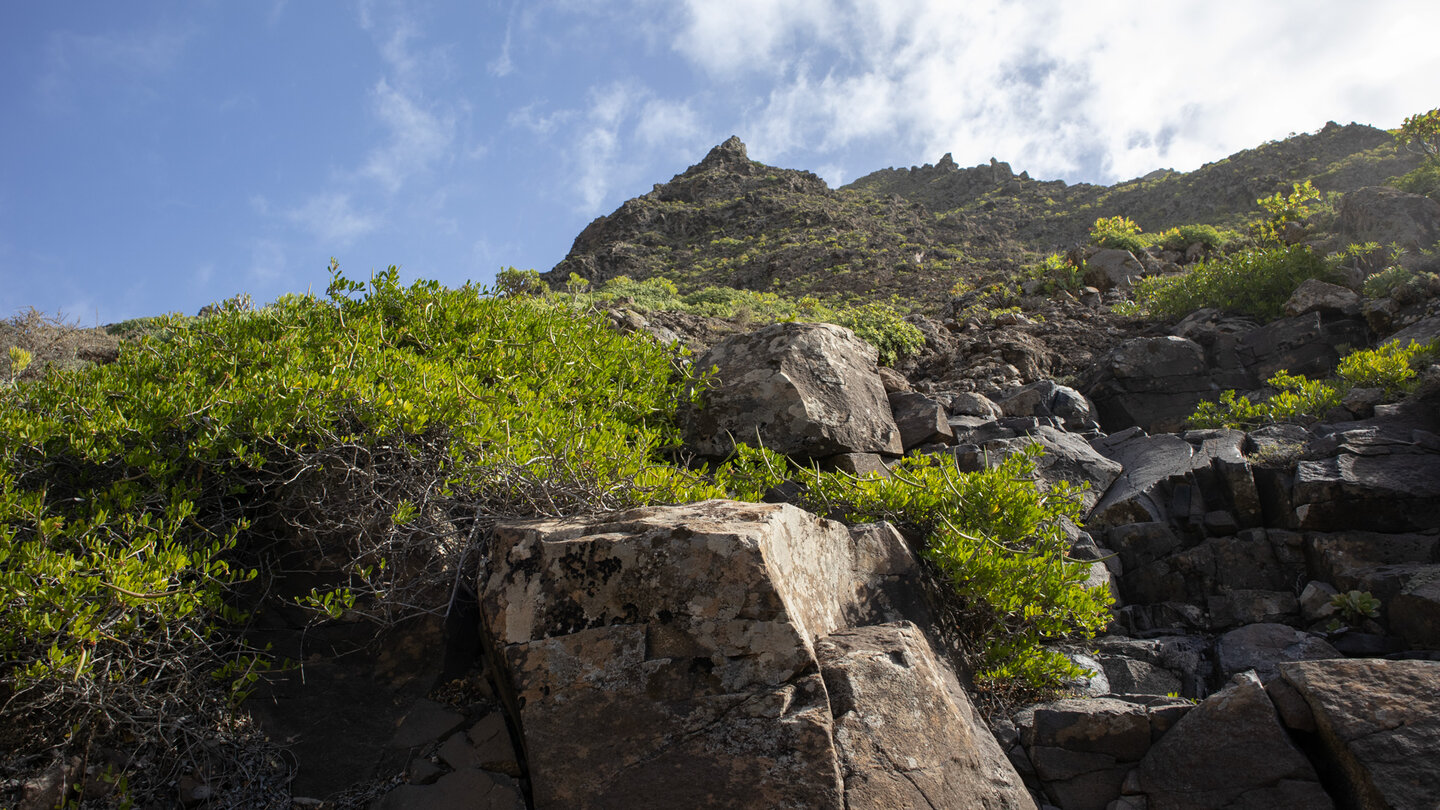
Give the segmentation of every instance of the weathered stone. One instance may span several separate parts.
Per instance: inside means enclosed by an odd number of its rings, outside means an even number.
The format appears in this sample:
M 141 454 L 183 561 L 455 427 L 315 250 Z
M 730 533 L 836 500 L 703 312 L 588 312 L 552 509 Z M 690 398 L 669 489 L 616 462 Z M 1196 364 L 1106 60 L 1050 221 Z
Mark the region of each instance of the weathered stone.
M 886 394 L 911 391 L 912 387 L 908 379 L 902 374 L 888 367 L 882 366 L 877 368 L 877 372 L 881 378 L 882 386 Z
M 1174 674 L 1151 663 L 1126 657 L 1111 655 L 1101 655 L 1099 659 L 1113 692 L 1136 695 L 1166 695 L 1180 692 L 1182 688 L 1181 680 Z
M 912 591 L 896 587 L 914 574 L 916 563 L 901 537 L 886 525 L 851 530 L 789 506 L 711 501 L 677 507 L 658 507 L 596 517 L 502 525 L 496 529 L 493 570 L 483 587 L 482 607 L 486 628 L 510 678 L 538 808 L 733 806 L 737 800 L 773 807 L 841 807 L 842 785 L 827 698 L 814 653 L 814 641 L 849 625 L 900 618 L 894 605 Z
M 431 785 L 401 785 L 392 790 L 372 806 L 377 810 L 525 810 L 526 802 L 517 782 L 509 777 L 480 770 L 466 769 L 443 775 Z
M 1036 462 L 1036 475 L 1046 490 L 1063 480 L 1089 487 L 1081 493 L 1082 504 L 1088 512 L 1122 472 L 1121 464 L 1100 454 L 1083 438 L 1049 426 L 1040 426 L 1027 436 L 1010 439 L 998 439 L 985 442 L 977 452 L 993 466 L 1033 444 L 1040 444 L 1045 452 Z
M 1440 564 L 1413 568 L 1399 592 L 1390 602 L 1386 610 L 1391 631 L 1414 647 L 1429 649 L 1440 649 Z
M 1175 435 L 1163 434 L 1155 436 L 1136 436 L 1120 442 L 1099 440 L 1093 444 L 1102 454 L 1122 465 L 1121 475 L 1114 481 L 1091 512 L 1089 523 L 1100 526 L 1117 526 L 1130 523 L 1164 522 L 1171 516 L 1168 506 L 1174 485 L 1188 482 L 1193 466 L 1194 447 Z
M 1155 810 L 1215 810 L 1225 808 L 1252 810 L 1331 808 L 1335 805 L 1322 788 L 1312 764 L 1295 746 L 1280 723 L 1275 710 L 1259 680 L 1249 673 L 1237 676 L 1225 689 L 1212 695 L 1187 714 L 1149 750 L 1137 769 L 1137 786 Z
M 1130 251 L 1110 248 L 1105 248 L 1086 252 L 1084 282 L 1099 289 L 1103 292 L 1118 287 L 1126 290 L 1145 273 L 1143 266 Z
M 1370 591 L 1386 602 L 1397 594 L 1403 585 L 1398 573 L 1440 562 L 1440 537 L 1423 534 L 1385 534 L 1367 531 L 1349 531 L 1336 533 L 1308 533 L 1304 535 L 1305 552 L 1309 568 L 1315 578 L 1332 586 L 1339 591 L 1359 590 Z
M 858 477 L 877 475 L 883 477 L 888 477 L 889 471 L 881 455 L 870 453 L 843 453 L 826 459 L 826 465 L 829 469 L 842 471 Z
M 429 700 L 421 699 L 416 701 L 402 719 L 391 741 L 392 746 L 398 748 L 406 748 L 425 744 L 442 738 L 461 727 L 464 721 L 464 716 L 453 710 Z
M 981 394 L 969 392 L 961 392 L 952 394 L 949 408 L 951 416 L 963 416 L 980 417 L 987 421 L 997 419 L 1004 415 L 1003 410 L 994 402 Z
M 1112 433 L 1133 424 L 1154 432 L 1178 430 L 1192 413 L 1200 399 L 1218 397 L 1219 388 L 1208 374 L 1204 350 L 1198 343 L 1178 337 L 1169 336 L 1128 340 L 1108 354 L 1087 373 L 1079 390 L 1095 404 L 1099 422 Z
M 1342 353 L 1351 348 L 1366 345 L 1369 339 L 1368 326 L 1359 318 L 1324 318 L 1319 311 L 1301 315 L 1280 319 L 1238 337 L 1234 346 L 1237 358 L 1256 385 L 1246 387 L 1255 387 L 1281 370 L 1313 377 L 1325 377 L 1336 368 Z
M 845 807 L 1033 808 L 1033 803 L 989 730 L 978 718 L 953 676 L 937 662 L 925 638 L 912 623 L 899 623 L 838 631 L 817 643 L 817 651 L 834 718 L 834 736 L 843 774 Z
M 1283 306 L 1287 315 L 1296 316 L 1313 312 L 1330 313 L 1338 313 L 1348 316 L 1357 316 L 1360 311 L 1360 297 L 1355 291 L 1314 278 L 1305 280 L 1295 291 Z
M 1337 610 L 1331 601 L 1337 594 L 1336 588 L 1327 583 L 1312 580 L 1306 584 L 1299 598 L 1299 604 L 1303 617 L 1309 622 L 1319 622 L 1330 618 L 1336 614 Z
M 1144 707 L 1127 701 L 1109 698 L 1059 700 L 1028 707 L 1016 715 L 1016 723 L 1031 759 L 1048 795 L 1062 807 L 1080 810 L 1102 810 L 1117 797 L 1126 774 L 1144 755 L 1151 745 L 1150 719 Z
M 1281 662 L 1337 658 L 1343 657 L 1336 649 L 1322 638 L 1283 624 L 1268 623 L 1249 625 L 1226 633 L 1217 640 L 1215 646 L 1215 657 L 1222 678 L 1228 678 L 1238 673 L 1253 669 L 1262 681 L 1277 676 L 1277 667 Z
M 949 424 L 947 411 L 939 402 L 924 394 L 904 392 L 889 394 L 888 399 L 895 423 L 900 431 L 902 446 L 907 450 L 923 444 L 939 442 L 948 442 L 955 437 Z
M 714 386 L 707 390 L 703 407 L 686 409 L 682 416 L 688 444 L 702 455 L 717 457 L 728 455 L 736 442 L 760 444 L 779 453 L 816 458 L 851 452 L 872 452 L 899 455 L 903 450 L 899 429 L 895 425 L 880 377 L 875 369 L 875 350 L 844 327 L 822 324 L 778 323 L 752 333 L 728 338 L 701 357 L 695 364 L 698 369 L 717 368 Z
M 1193 466 L 1202 489 L 1207 489 L 1207 502 L 1219 506 L 1222 502 L 1235 515 L 1242 526 L 1253 527 L 1261 524 L 1263 517 L 1262 505 L 1250 464 L 1244 452 L 1248 440 L 1244 432 L 1233 430 L 1186 431 L 1185 438 L 1192 446 L 1198 444 Z
M 1384 245 L 1394 243 L 1413 253 L 1432 247 L 1440 235 L 1440 203 L 1421 195 L 1411 194 L 1390 188 L 1367 187 L 1348 192 L 1341 198 L 1338 214 L 1338 224 L 1342 232 L 1357 242 L 1374 242 Z
M 1369 455 L 1342 453 L 1330 458 L 1301 461 L 1296 468 L 1293 495 L 1298 524 L 1301 528 L 1331 531 L 1354 528 L 1393 532 L 1401 532 L 1440 527 L 1440 453 Z
M 1294 594 L 1288 591 L 1249 589 L 1230 589 L 1219 594 L 1207 595 L 1206 603 L 1210 616 L 1210 626 L 1216 630 L 1241 625 L 1265 623 L 1276 623 L 1292 619 L 1299 614 L 1298 602 Z
M 1283 678 L 1298 690 L 1310 707 L 1329 761 L 1337 766 L 1332 772 L 1342 776 L 1346 791 L 1342 801 L 1353 807 L 1433 808 L 1440 793 L 1440 768 L 1436 768 L 1436 752 L 1440 750 L 1440 662 L 1359 659 L 1287 663 L 1280 666 Z

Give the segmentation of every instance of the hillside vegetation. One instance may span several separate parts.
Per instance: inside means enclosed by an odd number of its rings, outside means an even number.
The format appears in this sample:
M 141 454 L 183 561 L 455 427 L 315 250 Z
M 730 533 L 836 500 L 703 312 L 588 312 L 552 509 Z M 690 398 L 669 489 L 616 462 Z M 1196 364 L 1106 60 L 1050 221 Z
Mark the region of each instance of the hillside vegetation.
M 394 622 L 416 611 L 444 611 L 455 583 L 477 578 L 488 530 L 497 520 L 729 497 L 756 500 L 786 478 L 802 484 L 801 504 L 856 521 L 891 519 L 915 536 L 949 584 L 954 616 L 983 683 L 1050 689 L 1076 668 L 1040 642 L 1095 632 L 1107 618 L 1108 594 L 1084 588 L 1087 566 L 1068 561 L 1062 519 L 1076 512 L 1074 494 L 1062 487 L 1042 494 L 1024 474 L 1033 458 L 1019 457 L 992 471 L 963 475 L 933 461 L 914 461 L 896 480 L 862 479 L 794 467 L 785 458 L 749 449 L 719 468 L 692 469 L 677 463 L 676 404 L 696 390 L 673 351 L 641 336 L 619 334 L 599 313 L 563 295 L 499 295 L 472 287 L 448 290 L 431 281 L 402 286 L 393 268 L 360 284 L 335 271 L 327 297 L 289 296 L 258 310 L 222 306 L 199 318 L 172 316 L 129 325 L 115 361 L 60 369 L 0 386 L 0 616 L 0 696 L 8 771 L 54 756 L 106 750 L 137 796 L 204 760 L 213 774 L 246 742 L 243 697 L 269 669 L 289 665 L 245 644 L 246 617 L 269 599 L 290 598 L 311 609 L 316 620 Z M 285 594 L 285 574 L 302 570 L 320 584 L 305 593 Z

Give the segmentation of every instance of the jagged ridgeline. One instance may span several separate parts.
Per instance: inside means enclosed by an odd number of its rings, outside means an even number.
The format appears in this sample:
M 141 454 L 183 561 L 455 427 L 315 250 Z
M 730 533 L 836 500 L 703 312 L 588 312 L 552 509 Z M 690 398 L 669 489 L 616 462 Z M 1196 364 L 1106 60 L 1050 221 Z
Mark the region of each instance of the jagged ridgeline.
M 1081 243 L 1097 218 L 1124 215 L 1150 233 L 1190 223 L 1236 228 L 1257 217 L 1256 200 L 1309 180 L 1321 192 L 1341 192 L 1381 183 L 1418 166 L 1420 156 L 1397 147 L 1391 134 L 1371 126 L 1328 124 L 1317 133 L 1297 135 L 1241 152 L 1186 174 L 1163 169 L 1110 187 L 1036 180 L 1002 162 L 961 169 L 948 154 L 935 165 L 877 171 L 835 190 L 811 172 L 776 168 L 749 159 L 743 142 L 733 136 L 688 170 L 585 227 L 565 259 L 542 277 L 559 288 L 573 273 L 597 285 L 621 275 L 634 279 L 669 278 L 684 292 L 712 285 L 798 296 L 933 303 L 959 281 L 1012 272 L 1053 252 Z

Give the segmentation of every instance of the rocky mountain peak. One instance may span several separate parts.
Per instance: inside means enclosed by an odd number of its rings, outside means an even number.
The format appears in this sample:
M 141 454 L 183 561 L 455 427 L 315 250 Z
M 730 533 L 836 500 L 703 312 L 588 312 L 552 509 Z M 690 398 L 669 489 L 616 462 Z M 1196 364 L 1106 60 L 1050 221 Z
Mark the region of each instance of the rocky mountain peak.
M 712 149 L 701 162 L 693 167 L 686 173 L 719 170 L 730 170 L 740 167 L 748 166 L 749 162 L 746 146 L 737 135 L 732 135 L 726 140 Z

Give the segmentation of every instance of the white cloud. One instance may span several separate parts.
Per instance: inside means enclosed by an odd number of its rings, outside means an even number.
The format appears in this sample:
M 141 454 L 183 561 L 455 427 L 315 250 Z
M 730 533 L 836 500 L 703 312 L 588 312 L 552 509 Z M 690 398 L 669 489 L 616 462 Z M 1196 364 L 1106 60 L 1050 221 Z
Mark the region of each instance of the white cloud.
M 372 90 L 375 112 L 389 133 L 386 143 L 370 151 L 360 171 L 362 176 L 376 180 L 390 192 L 398 191 L 408 178 L 415 174 L 429 169 L 448 155 L 455 136 L 456 121 L 453 115 L 441 113 L 426 107 L 417 99 L 401 91 L 382 78 Z
M 169 73 L 178 67 L 188 44 L 194 35 L 193 29 L 159 24 L 152 28 L 101 34 L 83 34 L 70 31 L 60 31 L 51 35 L 46 45 L 44 70 L 39 74 L 37 88 L 45 104 L 53 110 L 69 109 L 70 90 L 78 72 L 93 71 L 119 77 L 134 86 L 142 86 L 150 80 Z
M 752 150 L 773 160 L 795 153 L 835 157 L 868 145 L 920 161 L 952 150 L 961 163 L 997 156 L 1037 175 L 1113 181 L 1169 164 L 1184 170 L 1296 129 L 1317 128 L 1331 117 L 1394 126 L 1404 114 L 1434 106 L 1432 77 L 1440 70 L 1440 54 L 1426 41 L 1440 23 L 1440 6 L 1392 0 L 1361 5 L 1342 1 L 1258 4 L 1236 0 L 1173 0 L 1169 2 L 952 2 L 948 0 L 802 0 L 785 4 L 760 0 L 689 0 L 678 14 L 674 50 L 720 86 L 732 85 Z
M 533 102 L 510 113 L 507 118 L 507 123 L 512 126 L 524 128 L 535 134 L 544 136 L 552 134 L 577 116 L 574 110 L 560 110 L 546 115 L 538 112 L 536 108 L 543 106 L 543 102 Z
M 579 208 L 584 211 L 595 211 L 608 194 L 621 167 L 619 150 L 621 125 L 638 104 L 637 91 L 633 86 L 618 82 L 592 91 L 582 130 L 577 135 L 574 156 L 577 166 L 576 188 L 579 193 Z
M 326 192 L 311 196 L 303 205 L 286 212 L 287 219 L 306 230 L 317 240 L 324 243 L 341 247 L 347 246 L 379 226 L 380 220 L 375 214 L 357 210 L 348 194 L 333 192 Z
M 693 143 L 700 135 L 702 130 L 696 113 L 689 103 L 657 99 L 650 99 L 642 107 L 636 127 L 636 135 L 639 141 L 648 148 L 670 149 L 676 145 Z

